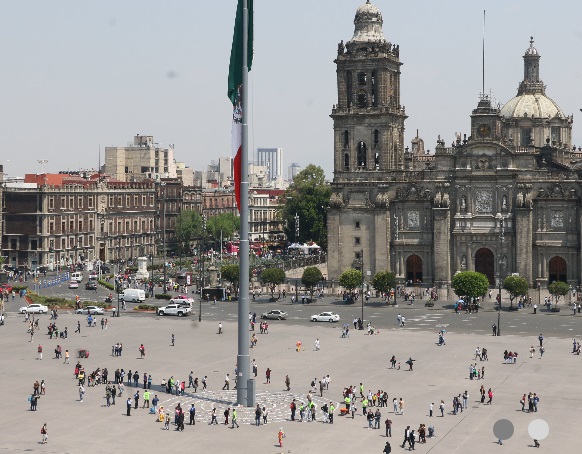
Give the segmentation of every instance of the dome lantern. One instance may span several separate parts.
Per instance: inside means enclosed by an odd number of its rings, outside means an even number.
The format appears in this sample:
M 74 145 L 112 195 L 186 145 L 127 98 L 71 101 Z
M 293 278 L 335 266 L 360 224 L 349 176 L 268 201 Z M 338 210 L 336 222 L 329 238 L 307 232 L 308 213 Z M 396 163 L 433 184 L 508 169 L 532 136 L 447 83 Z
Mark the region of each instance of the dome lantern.
M 365 4 L 362 5 L 357 9 L 354 20 L 355 29 L 351 42 L 385 42 L 385 39 L 382 28 L 383 22 L 382 15 L 378 7 L 372 4 L 367 0 Z

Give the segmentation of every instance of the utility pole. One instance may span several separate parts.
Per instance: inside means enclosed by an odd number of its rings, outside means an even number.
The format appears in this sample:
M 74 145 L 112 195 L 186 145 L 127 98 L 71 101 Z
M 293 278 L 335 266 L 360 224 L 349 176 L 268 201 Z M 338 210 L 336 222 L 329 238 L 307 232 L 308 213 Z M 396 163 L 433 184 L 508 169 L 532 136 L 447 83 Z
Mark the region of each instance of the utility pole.
M 164 261 L 163 266 L 163 276 L 164 280 L 163 285 L 163 293 L 166 294 L 167 292 L 167 277 L 166 256 L 167 252 L 166 251 L 166 191 L 163 187 L 163 199 L 162 197 L 163 205 L 163 257 Z M 162 186 L 165 186 L 165 183 L 161 183 Z
M 206 221 L 207 219 L 205 214 L 203 214 L 202 219 L 202 227 L 203 225 L 202 238 L 201 259 L 201 272 L 200 281 L 201 285 L 200 292 L 199 315 L 199 322 L 201 322 L 201 304 L 203 296 L 204 282 L 204 266 L 205 244 L 205 239 Z

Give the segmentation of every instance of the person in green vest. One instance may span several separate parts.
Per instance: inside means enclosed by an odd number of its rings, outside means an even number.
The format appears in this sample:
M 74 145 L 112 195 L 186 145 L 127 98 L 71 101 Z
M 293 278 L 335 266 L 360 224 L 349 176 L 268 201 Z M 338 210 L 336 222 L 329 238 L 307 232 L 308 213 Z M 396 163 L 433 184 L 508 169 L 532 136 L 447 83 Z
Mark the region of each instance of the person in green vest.
M 366 416 L 367 414 L 368 400 L 365 396 L 362 401 L 363 415 Z
M 328 413 L 328 417 L 330 425 L 331 424 L 333 424 L 333 413 L 335 410 L 335 408 L 332 402 L 330 402 Z
M 150 392 L 146 389 L 143 394 L 144 403 L 143 404 L 142 408 L 149 408 L 150 402 Z
M 232 423 L 231 428 L 234 428 L 235 424 L 238 429 L 239 427 L 239 425 L 237 421 L 237 413 L 236 408 L 233 408 L 231 418 Z
M 346 408 L 346 409 L 349 414 L 351 403 L 351 398 L 347 395 L 344 400 L 344 401 Z
M 305 412 L 305 407 L 303 403 L 300 403 L 299 409 L 301 422 L 304 422 Z

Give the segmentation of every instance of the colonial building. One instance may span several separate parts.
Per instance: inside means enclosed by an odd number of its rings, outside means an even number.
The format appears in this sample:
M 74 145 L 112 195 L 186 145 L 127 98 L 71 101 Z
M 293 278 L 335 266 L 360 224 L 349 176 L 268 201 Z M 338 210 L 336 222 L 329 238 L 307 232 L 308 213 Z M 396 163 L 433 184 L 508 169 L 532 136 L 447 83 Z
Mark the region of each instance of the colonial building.
M 109 262 L 122 261 L 142 255 L 155 254 L 155 228 L 154 224 L 155 204 L 154 182 L 132 183 L 103 180 L 97 173 L 93 177 L 59 174 L 42 174 L 38 175 L 26 175 L 24 183 L 7 184 L 4 190 L 4 231 L 2 237 L 2 250 L 11 266 L 33 269 L 40 265 L 52 269 L 84 261 L 102 260 Z
M 572 145 L 572 115 L 567 115 L 545 94 L 545 86 L 540 77 L 540 54 L 531 40 L 523 56 L 524 74 L 516 96 L 501 108 L 494 106 L 483 94 L 471 114 L 471 132 L 448 146 L 439 138 L 433 155 L 425 153 L 423 140 L 416 136 L 410 149 L 404 147 L 403 133 L 406 114 L 400 99 L 400 47 L 389 42 L 383 36 L 381 11 L 368 1 L 356 11 L 354 36 L 345 44 L 340 42 L 336 59 L 338 100 L 332 111 L 334 126 L 334 177 L 328 219 L 329 279 L 336 279 L 343 270 L 353 267 L 374 273 L 384 270 L 393 270 L 402 282 L 419 282 L 447 289 L 454 274 L 465 269 L 483 272 L 493 286 L 510 273 L 519 273 L 532 286 L 544 286 L 557 279 L 576 285 L 580 284 L 582 254 L 580 238 L 582 151 Z

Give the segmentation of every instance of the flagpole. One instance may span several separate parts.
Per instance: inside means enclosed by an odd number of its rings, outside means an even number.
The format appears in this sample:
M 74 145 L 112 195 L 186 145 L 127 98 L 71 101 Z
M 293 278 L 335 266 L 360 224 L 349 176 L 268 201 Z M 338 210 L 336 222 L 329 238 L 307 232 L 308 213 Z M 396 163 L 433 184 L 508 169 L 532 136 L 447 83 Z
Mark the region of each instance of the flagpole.
M 249 296 L 249 236 L 248 177 L 248 100 L 249 96 L 248 85 L 248 33 L 249 21 L 247 0 L 243 0 L 243 56 L 242 79 L 242 141 L 240 199 L 240 217 L 241 223 L 239 257 L 239 283 L 240 289 L 238 307 L 238 323 L 237 388 L 237 404 L 244 406 L 254 406 L 254 381 L 250 380 L 249 328 L 248 315 L 250 311 Z

